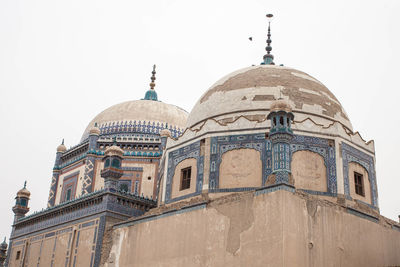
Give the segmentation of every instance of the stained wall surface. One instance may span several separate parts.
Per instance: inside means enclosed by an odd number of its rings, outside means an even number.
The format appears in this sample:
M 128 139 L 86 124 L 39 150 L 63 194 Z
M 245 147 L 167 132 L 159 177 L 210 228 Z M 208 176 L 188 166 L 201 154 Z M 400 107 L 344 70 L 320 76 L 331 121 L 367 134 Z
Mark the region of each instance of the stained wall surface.
M 304 150 L 302 151 L 298 151 L 293 154 L 291 164 L 291 170 L 295 183 L 295 187 L 301 189 L 305 189 L 323 192 L 327 192 L 327 181 L 326 168 L 323 157 L 318 154 L 314 152 Z
M 185 212 L 178 212 L 150 220 L 121 225 L 114 229 L 112 236 L 112 245 L 109 255 L 104 255 L 107 259 L 103 266 L 153 266 L 186 266 L 307 266 L 400 266 L 400 230 L 393 230 L 382 218 L 377 222 L 349 213 L 344 207 L 308 195 L 281 190 L 273 192 L 256 194 L 252 192 L 229 195 L 212 201 L 206 206 L 194 208 Z
M 262 163 L 260 157 L 260 152 L 254 149 L 236 149 L 224 153 L 222 157 L 222 161 L 220 167 L 219 188 L 229 188 L 252 187 L 260 187 L 262 184 Z

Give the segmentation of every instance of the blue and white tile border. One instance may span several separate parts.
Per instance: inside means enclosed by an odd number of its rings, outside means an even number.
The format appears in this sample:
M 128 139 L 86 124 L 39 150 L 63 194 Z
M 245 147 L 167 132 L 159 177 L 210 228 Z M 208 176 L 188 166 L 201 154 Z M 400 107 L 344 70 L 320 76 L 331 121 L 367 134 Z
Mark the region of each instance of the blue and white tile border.
M 378 202 L 377 187 L 375 171 L 374 161 L 373 157 L 347 144 L 343 142 L 341 144 L 341 151 L 343 163 L 344 190 L 345 195 L 347 199 L 352 199 L 350 195 L 349 176 L 349 163 L 354 162 L 360 164 L 368 173 L 368 177 L 370 182 L 371 188 L 371 197 L 372 207 L 376 209 L 378 208 Z
M 166 185 L 166 189 L 165 202 L 168 203 L 174 202 L 186 198 L 201 194 L 203 184 L 204 164 L 204 156 L 200 156 L 200 140 L 191 144 L 171 152 L 169 152 L 168 161 L 168 167 Z M 190 194 L 175 198 L 171 198 L 173 178 L 175 171 L 177 165 L 184 160 L 191 158 L 196 159 L 197 165 L 197 173 L 196 188 L 195 192 Z

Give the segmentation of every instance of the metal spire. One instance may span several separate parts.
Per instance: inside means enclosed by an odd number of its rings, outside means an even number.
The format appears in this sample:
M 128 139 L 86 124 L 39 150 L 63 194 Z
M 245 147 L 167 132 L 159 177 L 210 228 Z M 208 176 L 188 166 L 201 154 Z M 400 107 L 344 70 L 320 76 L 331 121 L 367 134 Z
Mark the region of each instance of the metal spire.
M 156 65 L 153 65 L 152 75 L 151 78 L 150 89 L 146 92 L 144 100 L 149 100 L 158 101 L 158 99 L 156 91 L 154 90 L 156 77 L 155 78 L 156 70 L 155 72 Z
M 62 140 L 62 145 L 64 145 L 64 137 Z
M 155 70 L 156 66 L 154 63 L 153 68 L 151 80 L 150 87 L 153 91 L 154 90 L 156 77 L 155 76 L 156 72 Z
M 24 190 L 26 187 L 27 181 L 25 181 L 24 184 Z
M 273 17 L 273 14 L 267 14 L 266 16 L 268 19 L 268 31 L 267 38 L 268 36 L 266 43 L 267 41 L 267 47 L 265 48 L 267 52 L 268 53 L 264 55 L 262 65 L 274 65 L 275 63 L 273 62 L 274 56 L 271 54 L 270 53 L 272 50 L 271 44 L 272 40 L 271 41 L 270 24 Z

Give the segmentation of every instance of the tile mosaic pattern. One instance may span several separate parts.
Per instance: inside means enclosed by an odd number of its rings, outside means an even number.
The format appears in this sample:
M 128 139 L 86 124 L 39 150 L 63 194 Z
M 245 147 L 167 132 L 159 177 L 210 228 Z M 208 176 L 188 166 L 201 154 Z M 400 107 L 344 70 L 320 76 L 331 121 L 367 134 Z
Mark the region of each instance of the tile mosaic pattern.
M 326 167 L 328 192 L 323 193 L 315 191 L 306 191 L 312 194 L 315 193 L 319 195 L 324 195 L 337 196 L 337 182 L 336 159 L 334 142 L 331 140 L 315 137 L 305 136 L 299 135 L 295 135 L 291 142 L 291 159 L 294 152 L 303 150 L 307 150 L 318 154 L 324 158 L 324 162 Z
M 223 189 L 219 189 L 219 171 L 222 160 L 222 155 L 227 152 L 235 149 L 246 148 L 254 149 L 260 152 L 260 158 L 262 162 L 262 173 L 263 175 L 262 180 L 264 185 L 268 176 L 272 171 L 272 149 L 271 142 L 265 139 L 265 134 L 255 134 L 235 135 L 227 136 L 211 137 L 210 170 L 209 192 L 231 192 L 251 190 L 255 188 L 241 188 Z M 266 159 L 268 154 L 269 160 Z
M 349 168 L 348 166 L 350 162 L 354 162 L 359 164 L 365 168 L 368 173 L 368 177 L 370 182 L 371 188 L 371 193 L 372 207 L 378 208 L 378 199 L 376 178 L 374 161 L 373 157 L 351 146 L 346 143 L 342 142 L 341 145 L 341 149 L 343 164 L 343 168 L 344 184 L 345 194 L 346 198 L 351 199 L 350 193 L 349 178 Z
M 168 166 L 166 185 L 166 191 L 165 202 L 168 203 L 180 200 L 186 198 L 201 194 L 203 183 L 204 161 L 204 156 L 200 156 L 200 141 L 198 141 L 184 147 L 178 149 L 169 153 Z M 172 186 L 172 182 L 176 167 L 179 163 L 188 158 L 192 158 L 196 159 L 197 165 L 197 171 L 196 190 L 194 193 L 172 199 L 171 200 Z
M 265 134 L 261 133 L 255 134 L 237 135 L 213 137 L 211 138 L 210 159 L 210 192 L 236 192 L 250 190 L 255 188 L 244 188 L 222 189 L 219 188 L 219 168 L 222 159 L 222 155 L 226 152 L 234 149 L 245 148 L 251 148 L 261 152 L 260 155 L 262 161 L 263 171 L 263 187 L 265 184 L 268 177 L 272 172 L 272 164 L 273 160 L 272 145 L 271 141 L 265 138 Z M 315 192 L 317 194 L 324 195 L 336 196 L 337 192 L 337 184 L 336 161 L 334 142 L 330 140 L 321 138 L 298 135 L 294 135 L 290 145 L 290 159 L 295 151 L 307 150 L 317 153 L 323 157 L 327 170 L 327 178 L 328 192 Z M 308 192 L 313 194 L 313 191 Z
M 176 138 L 182 134 L 184 130 L 176 126 L 166 124 L 158 122 L 150 121 L 121 121 L 119 122 L 111 122 L 103 124 L 102 123 L 99 127 L 102 135 L 116 134 L 125 133 L 130 133 L 134 132 L 143 133 L 148 133 L 159 134 L 162 129 L 169 129 L 173 137 Z

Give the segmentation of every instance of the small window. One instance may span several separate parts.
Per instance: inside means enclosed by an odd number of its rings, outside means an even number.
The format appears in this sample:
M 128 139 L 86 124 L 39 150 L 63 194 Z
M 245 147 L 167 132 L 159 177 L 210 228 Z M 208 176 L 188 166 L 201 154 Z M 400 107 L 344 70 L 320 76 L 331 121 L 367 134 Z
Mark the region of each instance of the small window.
M 191 171 L 191 167 L 189 167 L 181 170 L 181 183 L 180 190 L 190 189 Z
M 27 200 L 25 199 L 20 199 L 20 205 L 26 207 L 27 205 Z
M 363 175 L 356 172 L 354 172 L 354 178 L 355 190 L 356 194 L 360 195 L 364 197 L 365 195 L 363 180 Z
M 65 201 L 67 201 L 71 200 L 72 190 L 70 187 L 69 189 L 67 189 L 65 197 Z
M 151 180 L 151 176 L 148 176 L 148 180 Z
M 120 161 L 118 159 L 114 158 L 112 161 L 112 167 L 119 168 L 120 166 Z
M 104 168 L 105 167 L 109 167 L 110 163 L 110 159 L 108 157 L 105 162 Z
M 284 124 L 284 120 L 282 116 L 280 116 L 280 126 L 283 126 Z
M 16 256 L 16 260 L 19 260 L 20 259 L 21 251 L 17 251 Z
M 274 117 L 273 120 L 273 126 L 276 126 L 276 117 Z

